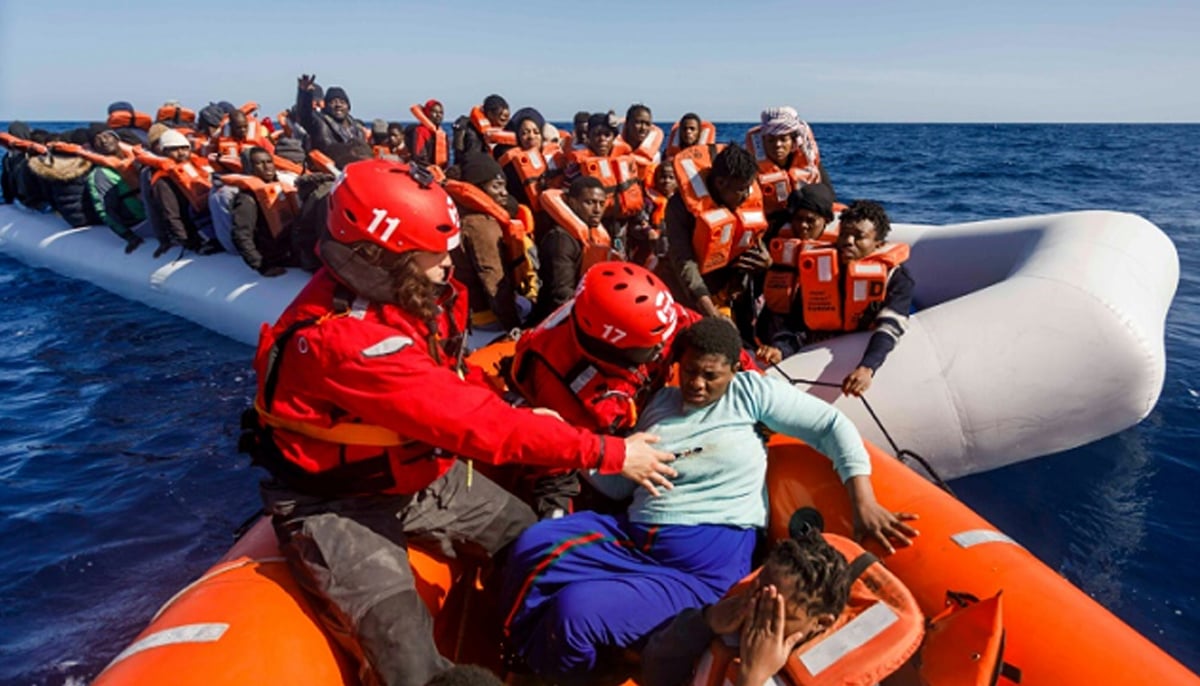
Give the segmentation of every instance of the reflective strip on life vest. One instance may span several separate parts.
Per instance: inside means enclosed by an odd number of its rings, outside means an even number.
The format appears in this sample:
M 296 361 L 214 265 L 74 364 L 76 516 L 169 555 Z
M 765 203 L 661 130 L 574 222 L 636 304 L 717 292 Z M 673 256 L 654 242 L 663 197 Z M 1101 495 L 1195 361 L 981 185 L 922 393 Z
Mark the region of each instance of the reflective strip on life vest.
M 866 644 L 900 619 L 897 613 L 885 603 L 878 602 L 851 620 L 810 649 L 799 654 L 798 658 L 808 671 L 815 677 L 854 650 Z

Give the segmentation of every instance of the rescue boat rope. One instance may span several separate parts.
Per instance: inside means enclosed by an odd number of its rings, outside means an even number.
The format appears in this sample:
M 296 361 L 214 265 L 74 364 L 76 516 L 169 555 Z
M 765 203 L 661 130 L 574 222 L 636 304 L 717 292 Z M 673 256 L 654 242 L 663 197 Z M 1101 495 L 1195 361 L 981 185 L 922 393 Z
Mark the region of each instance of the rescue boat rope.
M 920 465 L 936 485 L 952 496 L 958 499 L 952 490 L 927 460 L 916 452 L 906 449 L 900 449 L 864 395 L 858 396 L 868 412 L 886 439 L 898 460 L 905 464 L 911 458 Z M 769 366 L 792 385 L 803 384 L 826 387 L 841 388 L 842 384 L 838 383 L 792 377 L 780 367 L 778 362 Z

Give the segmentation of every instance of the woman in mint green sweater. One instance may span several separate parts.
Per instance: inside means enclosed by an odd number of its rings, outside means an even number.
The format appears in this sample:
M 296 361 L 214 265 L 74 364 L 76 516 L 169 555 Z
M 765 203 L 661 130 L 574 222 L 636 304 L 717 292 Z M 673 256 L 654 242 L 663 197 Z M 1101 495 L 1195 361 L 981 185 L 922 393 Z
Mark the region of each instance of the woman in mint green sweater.
M 680 386 L 661 389 L 644 410 L 637 429 L 660 437 L 657 447 L 679 457 L 672 465 L 678 473 L 670 488 L 657 493 L 634 489 L 603 477 L 591 477 L 596 487 L 615 498 L 634 496 L 626 515 L 618 517 L 585 512 L 542 522 L 525 531 L 515 543 L 506 568 L 503 601 L 509 610 L 504 624 L 508 644 L 539 674 L 563 682 L 595 671 L 605 649 L 635 648 L 657 627 L 684 609 L 711 604 L 748 573 L 758 530 L 767 525 L 766 449 L 756 425 L 804 440 L 831 459 L 854 505 L 857 532 L 877 538 L 890 551 L 889 536 L 905 546 L 917 532 L 903 522 L 910 515 L 895 515 L 876 503 L 870 481 L 870 463 L 857 429 L 838 409 L 775 378 L 738 370 L 740 338 L 727 320 L 707 317 L 681 333 Z

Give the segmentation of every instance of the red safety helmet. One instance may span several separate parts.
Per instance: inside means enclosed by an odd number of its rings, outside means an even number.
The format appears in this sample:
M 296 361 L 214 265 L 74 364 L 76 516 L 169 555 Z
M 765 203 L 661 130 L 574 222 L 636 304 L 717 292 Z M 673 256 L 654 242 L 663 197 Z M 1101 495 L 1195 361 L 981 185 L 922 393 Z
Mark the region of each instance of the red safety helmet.
M 678 316 L 674 300 L 667 286 L 655 275 L 644 267 L 627 262 L 603 262 L 592 266 L 583 276 L 576 293 L 573 308 L 573 315 L 582 333 L 621 349 L 649 348 L 665 343 L 675 332 Z
M 346 244 L 362 241 L 373 242 L 394 253 L 418 250 L 438 253 L 447 252 L 459 244 L 460 221 L 454 201 L 423 167 L 384 160 L 374 159 L 347 164 L 329 196 L 328 229 L 333 240 Z

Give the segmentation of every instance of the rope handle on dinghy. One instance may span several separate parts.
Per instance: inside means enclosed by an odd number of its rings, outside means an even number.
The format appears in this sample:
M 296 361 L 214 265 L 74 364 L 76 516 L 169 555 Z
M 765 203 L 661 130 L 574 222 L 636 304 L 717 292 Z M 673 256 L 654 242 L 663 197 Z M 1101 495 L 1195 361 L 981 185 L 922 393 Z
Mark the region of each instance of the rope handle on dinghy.
M 925 458 L 913 451 L 906 449 L 901 449 L 896 443 L 864 395 L 859 395 L 860 399 L 889 444 L 898 460 L 905 464 L 911 458 L 921 466 L 935 484 L 949 494 L 957 499 L 957 497 L 945 481 Z M 830 387 L 839 389 L 843 386 L 838 383 L 796 378 L 792 377 L 780 367 L 778 362 L 769 366 L 777 372 L 793 386 L 802 383 L 814 386 Z

